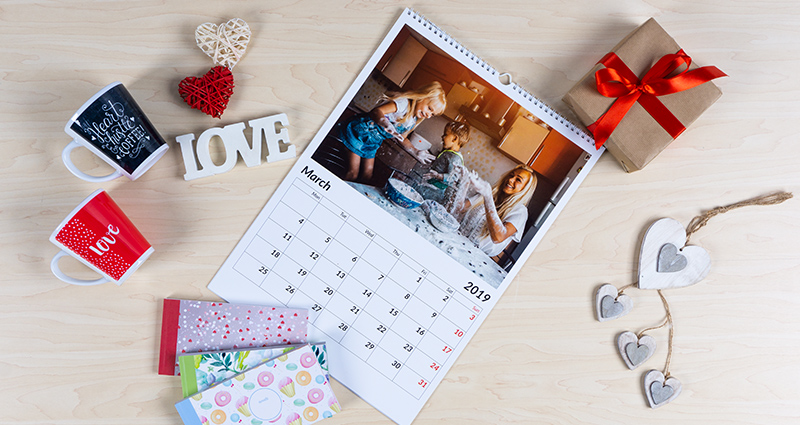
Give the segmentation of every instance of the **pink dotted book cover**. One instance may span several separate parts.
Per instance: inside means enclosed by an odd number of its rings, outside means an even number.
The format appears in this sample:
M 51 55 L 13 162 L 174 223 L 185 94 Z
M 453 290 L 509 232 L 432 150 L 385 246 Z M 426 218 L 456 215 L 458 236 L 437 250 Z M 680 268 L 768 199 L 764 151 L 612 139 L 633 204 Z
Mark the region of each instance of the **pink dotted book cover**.
M 205 352 L 291 344 L 303 344 L 307 340 L 308 310 L 279 307 L 273 307 L 187 300 L 164 299 L 163 309 L 160 356 L 158 373 L 164 375 L 180 375 L 177 354 Z

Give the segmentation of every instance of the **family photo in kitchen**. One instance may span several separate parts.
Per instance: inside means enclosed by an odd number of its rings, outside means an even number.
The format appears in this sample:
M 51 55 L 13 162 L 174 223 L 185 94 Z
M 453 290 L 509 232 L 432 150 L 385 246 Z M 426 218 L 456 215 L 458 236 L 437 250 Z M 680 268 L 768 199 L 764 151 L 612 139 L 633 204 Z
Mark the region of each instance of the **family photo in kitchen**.
M 409 228 L 494 287 L 498 287 L 591 156 L 572 142 L 415 31 L 404 26 L 311 157 Z

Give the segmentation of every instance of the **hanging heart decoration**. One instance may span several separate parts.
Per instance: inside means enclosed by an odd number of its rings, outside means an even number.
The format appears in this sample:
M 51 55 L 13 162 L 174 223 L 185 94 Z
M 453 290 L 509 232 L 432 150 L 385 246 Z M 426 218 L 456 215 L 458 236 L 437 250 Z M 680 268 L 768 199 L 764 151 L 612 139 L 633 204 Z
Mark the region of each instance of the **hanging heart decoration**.
M 666 404 L 677 398 L 681 391 L 681 383 L 677 378 L 671 377 L 666 377 L 661 371 L 655 370 L 650 370 L 644 377 L 644 391 L 650 407 L 654 409 Z
M 640 338 L 633 332 L 627 331 L 620 334 L 617 339 L 617 343 L 620 354 L 627 367 L 632 370 L 636 368 L 653 356 L 656 348 L 656 342 L 654 338 L 648 335 L 644 335 Z
M 610 284 L 606 284 L 599 287 L 596 293 L 595 302 L 597 318 L 601 322 L 618 318 L 630 312 L 633 306 L 633 300 L 628 296 L 623 294 L 619 294 L 617 288 Z
M 188 77 L 182 80 L 179 84 L 179 94 L 188 105 L 192 108 L 197 109 L 215 118 L 220 118 L 227 106 L 230 98 L 233 93 L 234 86 L 232 73 L 229 69 L 222 66 L 218 66 L 213 68 L 201 77 Z
M 656 348 L 655 339 L 644 333 L 667 327 L 669 331 L 664 371 L 651 370 L 644 375 L 644 392 L 649 405 L 653 410 L 672 401 L 681 393 L 681 382 L 669 374 L 672 357 L 675 331 L 673 318 L 669 304 L 662 290 L 693 285 L 706 277 L 710 270 L 710 257 L 706 249 L 688 244 L 691 236 L 706 225 L 711 218 L 737 208 L 753 205 L 776 205 L 794 197 L 791 193 L 779 192 L 715 208 L 693 218 L 685 231 L 678 221 L 668 218 L 659 219 L 649 226 L 642 241 L 639 259 L 638 281 L 618 289 L 610 284 L 604 284 L 596 291 L 595 302 L 597 317 L 600 322 L 626 315 L 632 307 L 632 299 L 622 293 L 627 289 L 636 286 L 641 289 L 654 289 L 660 298 L 667 316 L 661 324 L 644 329 L 637 334 L 627 331 L 621 333 L 617 338 L 617 348 L 622 359 L 628 368 L 632 370 L 644 363 L 652 356 Z
M 234 18 L 221 25 L 210 23 L 204 23 L 197 27 L 195 33 L 195 39 L 198 46 L 201 50 L 213 60 L 216 65 L 223 66 L 232 70 L 244 54 L 251 37 L 251 32 L 247 23 L 243 20 L 239 18 Z
M 638 288 L 643 289 L 663 289 L 690 286 L 704 279 L 710 271 L 710 257 L 706 250 L 700 247 L 686 244 L 686 233 L 682 225 L 676 220 L 669 218 L 663 218 L 654 222 L 648 229 L 643 240 L 639 260 L 639 273 Z

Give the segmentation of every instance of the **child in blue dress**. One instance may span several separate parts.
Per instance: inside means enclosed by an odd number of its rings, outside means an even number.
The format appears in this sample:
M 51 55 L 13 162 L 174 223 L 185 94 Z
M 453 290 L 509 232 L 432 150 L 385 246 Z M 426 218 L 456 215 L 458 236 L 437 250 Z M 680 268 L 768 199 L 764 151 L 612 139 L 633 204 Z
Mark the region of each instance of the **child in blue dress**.
M 355 116 L 340 127 L 340 139 L 349 150 L 348 169 L 344 180 L 355 181 L 359 178 L 359 172 L 362 181 L 369 181 L 372 176 L 375 154 L 385 139 L 394 139 L 398 141 L 422 163 L 427 164 L 433 160 L 433 156 L 428 152 L 414 149 L 411 143 L 406 137 L 424 119 L 443 113 L 446 105 L 446 97 L 440 82 L 433 82 L 415 90 L 388 96 L 386 102 L 374 108 L 367 114 Z

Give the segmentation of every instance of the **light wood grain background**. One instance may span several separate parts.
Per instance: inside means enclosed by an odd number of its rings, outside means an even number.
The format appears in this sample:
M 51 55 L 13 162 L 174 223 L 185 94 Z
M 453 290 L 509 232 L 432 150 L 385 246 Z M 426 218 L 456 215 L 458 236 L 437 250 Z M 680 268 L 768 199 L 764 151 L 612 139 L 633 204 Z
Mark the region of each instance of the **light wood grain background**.
M 604 281 L 620 286 L 634 281 L 639 240 L 650 221 L 667 215 L 685 223 L 704 210 L 777 190 L 797 191 L 800 186 L 798 124 L 800 109 L 800 7 L 794 0 L 759 1 L 693 0 L 604 1 L 520 0 L 415 2 L 369 1 L 0 1 L 0 235 L 0 424 L 179 424 L 173 404 L 180 399 L 179 380 L 156 374 L 160 304 L 165 296 L 217 300 L 205 286 L 289 169 L 293 160 L 247 169 L 242 162 L 228 174 L 186 182 L 175 136 L 281 112 L 289 114 L 291 139 L 302 152 L 405 6 L 413 6 L 499 70 L 511 72 L 515 81 L 562 112 L 567 110 L 559 99 L 611 46 L 648 17 L 654 16 L 700 65 L 714 64 L 731 76 L 717 81 L 725 95 L 645 170 L 626 175 L 610 155 L 601 159 L 417 418 L 417 424 L 674 424 L 792 424 L 800 422 L 800 199 L 769 207 L 749 207 L 715 218 L 692 238 L 712 255 L 712 273 L 697 286 L 667 291 L 676 323 L 675 350 L 671 371 L 683 384 L 683 392 L 673 403 L 654 411 L 647 407 L 640 383 L 647 369 L 661 369 L 666 355 L 666 329 L 652 332 L 659 345 L 658 353 L 637 371 L 629 371 L 616 353 L 614 336 L 624 330 L 636 331 L 659 322 L 664 314 L 655 292 L 629 291 L 636 305 L 628 317 L 600 324 L 593 317 L 592 293 Z M 122 80 L 173 148 L 140 180 L 90 184 L 73 177 L 61 163 L 60 152 L 70 140 L 62 130 L 69 116 L 92 94 L 112 81 Z M 75 287 L 60 282 L 50 273 L 49 262 L 57 249 L 46 239 L 63 217 L 87 195 L 100 186 L 108 191 L 150 241 L 157 251 L 124 286 Z M 175 87 L 183 77 L 205 73 L 212 63 L 194 44 L 193 29 L 202 22 L 222 22 L 232 17 L 246 18 L 254 33 L 248 52 L 235 70 L 236 92 L 222 121 L 208 117 L 183 105 Z M 338 383 L 333 384 L 344 411 L 326 424 L 389 424 L 387 419 Z M 86 152 L 75 152 L 75 162 L 99 175 L 108 167 Z M 73 259 L 61 263 L 75 274 L 89 277 Z

